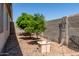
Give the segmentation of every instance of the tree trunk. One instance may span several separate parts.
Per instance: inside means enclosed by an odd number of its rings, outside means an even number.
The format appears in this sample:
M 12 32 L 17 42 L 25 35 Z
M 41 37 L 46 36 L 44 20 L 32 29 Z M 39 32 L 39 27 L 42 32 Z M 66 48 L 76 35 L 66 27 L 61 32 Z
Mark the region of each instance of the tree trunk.
M 29 33 L 30 37 L 31 39 L 31 33 Z
M 36 33 L 36 36 L 38 40 L 38 33 Z

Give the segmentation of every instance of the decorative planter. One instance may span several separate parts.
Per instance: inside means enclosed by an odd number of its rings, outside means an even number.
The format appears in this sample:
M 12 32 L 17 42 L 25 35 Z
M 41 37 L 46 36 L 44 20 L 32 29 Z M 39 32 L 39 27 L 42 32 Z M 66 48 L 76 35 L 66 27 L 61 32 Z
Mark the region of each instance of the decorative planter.
M 37 42 L 39 43 L 37 44 L 40 44 L 40 49 L 41 53 L 49 53 L 50 51 L 50 43 L 52 43 L 47 41 L 47 40 L 42 40 Z

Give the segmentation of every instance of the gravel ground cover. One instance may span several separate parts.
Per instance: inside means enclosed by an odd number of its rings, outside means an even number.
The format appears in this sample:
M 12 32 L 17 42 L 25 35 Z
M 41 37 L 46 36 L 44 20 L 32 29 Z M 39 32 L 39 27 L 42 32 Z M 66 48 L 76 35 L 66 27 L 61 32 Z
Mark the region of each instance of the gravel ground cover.
M 46 53 L 42 54 L 40 51 L 39 43 L 38 45 L 36 42 L 38 40 L 30 38 L 27 36 L 19 35 L 17 34 L 21 32 L 19 29 L 19 32 L 17 28 L 15 28 L 16 30 L 16 32 L 10 35 L 10 36 L 6 44 L 4 49 L 5 51 L 3 52 L 8 53 L 9 53 L 9 56 L 78 56 L 79 54 L 79 50 L 75 50 L 71 49 L 66 46 L 63 45 L 61 48 L 60 45 L 58 43 L 54 42 L 51 43 L 51 52 L 50 53 Z M 72 43 L 71 42 L 71 44 L 72 44 Z

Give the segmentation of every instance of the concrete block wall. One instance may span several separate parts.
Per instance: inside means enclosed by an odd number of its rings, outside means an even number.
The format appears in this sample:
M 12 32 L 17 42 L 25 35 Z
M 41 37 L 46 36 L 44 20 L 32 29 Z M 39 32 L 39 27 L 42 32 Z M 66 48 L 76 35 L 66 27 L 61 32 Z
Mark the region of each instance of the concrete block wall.
M 46 31 L 45 29 L 44 35 L 48 37 L 49 40 L 58 42 L 59 34 L 59 24 L 61 23 L 62 19 L 61 17 L 60 19 L 52 20 L 53 21 L 48 21 L 46 27 L 47 25 Z
M 47 28 L 44 34 L 44 35 L 48 37 L 49 39 L 50 40 L 58 42 L 59 36 L 59 23 L 61 23 L 62 19 L 61 17 L 60 19 L 52 20 L 47 22 Z M 69 29 L 69 41 L 71 37 L 72 39 L 72 36 L 76 37 L 73 39 L 77 44 L 79 41 L 79 15 L 72 15 L 74 16 L 70 16 L 68 17 L 68 21 L 69 25 L 68 23 Z M 64 39 L 66 38 L 64 37 L 63 37 Z M 64 35 L 65 37 L 65 34 L 63 34 Z M 65 30 L 64 28 L 63 30 Z M 64 33 L 64 31 L 62 32 Z

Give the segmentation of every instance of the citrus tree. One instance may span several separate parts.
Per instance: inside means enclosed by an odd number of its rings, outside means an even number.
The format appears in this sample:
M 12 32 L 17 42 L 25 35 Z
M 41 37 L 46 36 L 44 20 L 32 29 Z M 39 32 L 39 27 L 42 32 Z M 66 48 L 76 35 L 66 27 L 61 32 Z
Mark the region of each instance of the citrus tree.
M 31 32 L 32 34 L 34 29 L 32 28 L 35 27 L 31 24 L 34 22 L 32 22 L 33 20 L 33 16 L 29 14 L 25 13 L 22 13 L 21 16 L 19 16 L 16 22 L 17 26 L 25 31 L 25 32 L 30 34 L 30 38 L 31 36 Z M 31 25 L 32 25 L 32 26 L 31 27 Z
M 45 19 L 43 15 L 42 14 L 38 14 L 38 13 L 33 15 L 25 13 L 22 13 L 21 16 L 19 16 L 16 22 L 17 26 L 22 29 L 27 33 L 30 33 L 30 38 L 32 33 L 36 34 L 36 35 L 38 39 L 38 35 L 43 32 L 45 31 Z
M 45 31 L 45 19 L 43 15 L 38 13 L 36 14 L 34 14 L 35 26 L 35 28 L 34 29 L 37 37 L 38 39 L 38 35 Z

